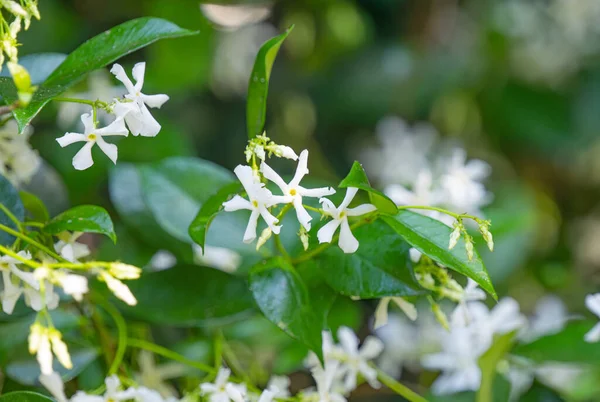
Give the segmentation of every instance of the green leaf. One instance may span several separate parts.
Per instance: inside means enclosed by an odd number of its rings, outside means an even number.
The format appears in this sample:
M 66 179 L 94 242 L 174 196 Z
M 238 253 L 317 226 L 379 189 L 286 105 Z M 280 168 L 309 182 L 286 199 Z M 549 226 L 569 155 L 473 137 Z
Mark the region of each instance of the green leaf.
M 367 176 L 362 166 L 359 162 L 355 161 L 353 164 L 351 169 L 347 176 L 341 181 L 338 187 L 342 188 L 355 187 L 368 192 L 372 204 L 376 206 L 380 213 L 395 215 L 398 211 L 396 204 L 391 199 L 381 192 L 371 187 Z
M 31 193 L 24 191 L 20 191 L 19 194 L 24 206 L 26 210 L 33 220 L 44 223 L 50 219 L 49 213 L 46 207 L 42 201 L 38 197 Z
M 250 139 L 262 134 L 265 125 L 266 115 L 266 103 L 271 70 L 280 47 L 293 28 L 293 25 L 282 34 L 266 41 L 261 47 L 256 57 L 253 69 L 251 74 L 248 88 L 246 117 L 247 121 L 247 132 Z
M 5 177 L 0 175 L 0 203 L 5 207 L 21 222 L 24 221 L 25 209 L 17 191 Z M 0 209 L 0 224 L 7 226 L 18 231 L 17 225 Z M 11 245 L 15 240 L 15 238 L 5 232 L 0 230 L 0 245 Z
M 146 46 L 160 39 L 180 37 L 195 34 L 196 32 L 183 29 L 168 21 L 159 18 L 145 17 L 128 21 L 100 34 L 85 42 L 71 53 L 49 76 L 35 93 L 32 100 L 27 107 L 15 109 L 13 114 L 21 131 L 39 112 L 49 101 L 63 93 L 93 70 L 101 68 L 128 54 Z M 0 78 L 0 94 L 7 105 L 13 104 L 18 99 L 15 86 L 10 78 Z
M 208 199 L 202 206 L 189 227 L 189 234 L 192 239 L 204 249 L 208 230 L 211 223 L 217 215 L 222 209 L 222 204 L 228 200 L 233 195 L 237 194 L 241 189 L 241 184 L 238 182 L 234 182 L 225 185 L 219 189 L 219 191 Z
M 513 350 L 514 354 L 523 356 L 531 359 L 537 362 L 554 361 L 559 362 L 585 363 L 597 364 L 600 359 L 600 349 L 597 343 L 589 343 L 584 341 L 584 335 L 596 324 L 588 320 L 583 321 L 574 321 L 567 325 L 561 332 L 540 338 L 528 344 L 520 345 Z
M 380 221 L 375 221 L 373 224 L 362 226 L 354 230 L 354 234 L 359 241 L 360 245 L 357 251 L 351 254 L 346 254 L 336 247 L 331 248 L 319 258 L 320 271 L 328 285 L 343 295 L 357 297 L 365 299 L 387 296 L 412 296 L 425 293 L 415 280 L 410 259 L 408 253 L 410 246 L 403 238 L 387 225 Z
M 41 374 L 39 364 L 34 356 L 30 356 L 22 360 L 11 361 L 5 368 L 6 375 L 19 383 L 26 385 L 34 385 L 38 384 L 38 378 Z M 97 350 L 90 348 L 75 350 L 70 350 L 71 358 L 73 365 L 72 369 L 64 369 L 55 358 L 53 362 L 53 369 L 61 375 L 64 382 L 69 381 L 74 378 L 86 367 L 94 361 L 99 354 Z
M 121 219 L 141 240 L 157 249 L 166 249 L 179 256 L 183 256 L 185 261 L 192 261 L 192 251 L 188 244 L 178 240 L 167 233 L 159 226 L 143 198 L 142 190 L 141 175 L 135 164 L 120 163 L 109 172 L 109 192 L 110 198 Z
M 471 278 L 495 298 L 497 298 L 492 282 L 482 261 L 476 251 L 472 262 L 467 259 L 464 240 L 461 238 L 452 250 L 448 250 L 448 243 L 452 229 L 439 221 L 423 215 L 402 209 L 396 216 L 385 216 L 380 218 L 385 222 L 415 248 L 442 265 Z
M 306 285 L 293 267 L 280 257 L 276 257 L 253 268 L 250 275 L 250 289 L 258 306 L 268 319 L 289 335 L 303 343 L 322 358 L 322 338 L 321 331 L 323 330 L 324 318 L 319 314 L 323 313 L 314 308 L 311 302 Z
M 93 205 L 82 205 L 70 209 L 62 213 L 50 220 L 43 229 L 44 232 L 55 235 L 65 231 L 94 233 L 98 233 L 106 235 L 114 242 L 116 242 L 116 235 L 111 217 L 105 209 L 101 207 Z
M 497 394 L 497 390 L 494 384 L 499 382 L 496 379 L 498 370 L 497 369 L 499 362 L 503 360 L 514 344 L 516 332 L 509 332 L 509 333 L 494 337 L 492 347 L 482 355 L 479 360 L 479 365 L 481 369 L 482 378 L 480 388 L 477 394 L 477 401 L 489 401 L 493 400 L 493 396 Z
M 41 394 L 29 391 L 14 391 L 0 396 L 0 402 L 53 402 L 54 400 L 48 397 Z
M 251 311 L 254 305 L 246 282 L 242 279 L 212 268 L 187 265 L 179 265 L 167 270 L 146 274 L 137 280 L 126 282 L 138 301 L 138 305 L 131 307 L 120 304 L 119 306 L 128 316 L 145 321 L 162 325 L 191 326 L 229 321 L 241 317 L 245 317 L 247 312 Z

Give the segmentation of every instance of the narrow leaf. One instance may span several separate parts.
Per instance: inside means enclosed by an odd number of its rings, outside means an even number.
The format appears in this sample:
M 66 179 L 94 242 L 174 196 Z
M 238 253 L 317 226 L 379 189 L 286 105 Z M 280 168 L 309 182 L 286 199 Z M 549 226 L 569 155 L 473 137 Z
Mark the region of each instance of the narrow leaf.
M 111 217 L 105 209 L 101 207 L 92 205 L 84 205 L 75 207 L 64 212 L 53 218 L 42 230 L 49 234 L 58 234 L 64 231 L 98 233 L 106 235 L 116 243 L 116 235 Z
M 45 223 L 50 219 L 49 213 L 46 207 L 42 201 L 38 197 L 31 193 L 22 190 L 19 194 L 22 201 L 27 212 L 35 221 Z
M 348 175 L 340 182 L 339 187 L 342 188 L 355 187 L 367 192 L 368 192 L 371 203 L 376 206 L 381 213 L 395 215 L 398 211 L 396 204 L 383 193 L 371 187 L 367 176 L 362 166 L 359 162 L 355 161 Z
M 385 222 L 415 248 L 442 265 L 471 278 L 495 298 L 497 297 L 488 273 L 482 261 L 476 251 L 472 262 L 467 257 L 464 240 L 461 238 L 452 250 L 448 249 L 449 238 L 452 229 L 435 219 L 406 210 L 401 210 L 394 216 L 384 216 L 380 218 Z
M 0 396 L 0 402 L 53 402 L 53 399 L 50 398 L 41 394 L 29 391 L 13 391 L 15 392 L 10 392 Z
M 266 117 L 266 103 L 271 70 L 280 47 L 293 28 L 291 25 L 284 33 L 265 42 L 261 47 L 257 55 L 251 75 L 248 88 L 247 103 L 247 114 L 246 112 L 248 137 L 251 139 L 261 134 L 264 129 Z

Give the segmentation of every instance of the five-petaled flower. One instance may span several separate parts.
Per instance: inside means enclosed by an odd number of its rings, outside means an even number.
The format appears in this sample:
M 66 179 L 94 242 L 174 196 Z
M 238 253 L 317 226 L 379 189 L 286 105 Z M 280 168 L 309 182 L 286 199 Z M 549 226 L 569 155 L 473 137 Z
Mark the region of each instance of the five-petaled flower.
M 251 214 L 243 239 L 244 243 L 251 243 L 256 237 L 256 233 L 259 216 L 262 216 L 268 226 L 275 234 L 279 234 L 281 226 L 277 226 L 278 219 L 269 212 L 268 208 L 281 203 L 287 203 L 291 201 L 290 197 L 280 196 L 274 196 L 257 178 L 252 170 L 249 166 L 238 165 L 234 170 L 234 172 L 242 184 L 248 196 L 249 200 L 247 200 L 238 195 L 223 204 L 225 211 L 250 210 Z
M 352 233 L 348 221 L 348 216 L 360 216 L 375 211 L 376 207 L 371 204 L 365 204 L 352 208 L 347 208 L 358 191 L 358 188 L 348 186 L 346 194 L 340 206 L 336 208 L 330 200 L 323 198 L 320 199 L 325 214 L 331 216 L 333 219 L 322 227 L 317 233 L 317 237 L 320 243 L 328 243 L 332 241 L 334 233 L 336 232 L 337 228 L 341 226 L 339 240 L 338 244 L 345 253 L 353 253 L 358 249 L 359 243 Z
M 160 108 L 169 98 L 166 94 L 146 95 L 141 92 L 144 83 L 145 67 L 145 62 L 135 64 L 131 73 L 136 81 L 135 86 L 125 72 L 122 66 L 115 63 L 110 70 L 125 86 L 128 92 L 125 96 L 125 100 L 117 102 L 114 106 L 113 110 L 116 115 L 124 119 L 129 129 L 134 136 L 140 135 L 150 137 L 154 137 L 159 133 L 161 126 L 151 114 L 147 106 L 154 108 Z
M 303 205 L 303 197 L 323 197 L 335 193 L 334 189 L 330 187 L 326 187 L 311 189 L 307 189 L 299 185 L 302 179 L 309 171 L 307 167 L 308 153 L 308 149 L 301 152 L 295 174 L 293 178 L 289 183 L 285 183 L 281 176 L 265 163 L 261 163 L 261 171 L 264 177 L 276 184 L 281 190 L 284 196 L 289 196 L 296 211 L 297 217 L 301 225 L 308 231 L 311 227 L 310 222 L 312 218 Z
M 118 118 L 106 127 L 98 129 L 91 114 L 82 114 L 81 119 L 84 125 L 84 133 L 67 133 L 62 137 L 56 139 L 62 148 L 77 142 L 87 142 L 73 158 L 73 165 L 76 170 L 85 170 L 93 165 L 92 152 L 92 148 L 96 143 L 104 153 L 116 164 L 118 153 L 117 146 L 106 142 L 103 137 L 112 135 L 127 136 L 128 132 L 122 118 Z
M 246 389 L 244 384 L 235 384 L 228 382 L 231 371 L 226 368 L 221 368 L 218 373 L 214 383 L 204 383 L 200 385 L 201 392 L 204 396 L 208 396 L 208 400 L 211 402 L 244 402 L 244 396 L 246 393 Z

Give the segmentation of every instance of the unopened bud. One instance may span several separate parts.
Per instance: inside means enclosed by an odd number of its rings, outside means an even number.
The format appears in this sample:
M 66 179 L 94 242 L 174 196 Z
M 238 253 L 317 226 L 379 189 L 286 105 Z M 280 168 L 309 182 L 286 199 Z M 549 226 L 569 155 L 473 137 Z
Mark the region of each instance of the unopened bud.
M 22 66 L 17 63 L 9 62 L 7 65 L 17 89 L 18 96 L 21 106 L 25 106 L 29 104 L 36 89 L 36 87 L 31 86 L 31 79 L 29 74 L 27 70 Z
M 465 242 L 465 248 L 467 255 L 469 261 L 472 261 L 474 256 L 474 249 L 473 245 L 472 240 L 470 237 L 466 237 Z
M 27 11 L 19 4 L 16 2 L 12 0 L 1 0 L 0 3 L 1 6 L 6 9 L 11 13 L 16 16 L 25 17 L 28 15 Z
M 114 262 L 116 263 L 111 263 L 109 269 L 109 273 L 113 276 L 118 279 L 124 280 L 137 279 L 139 278 L 141 273 L 141 269 L 132 265 L 127 264 L 119 262 Z
M 270 238 L 272 234 L 272 230 L 269 228 L 265 228 L 262 232 L 260 236 L 257 241 L 256 247 L 256 251 L 258 251 Z
M 490 251 L 493 251 L 494 247 L 493 237 L 490 231 L 489 230 L 489 225 L 484 223 L 479 226 L 480 232 L 482 235 L 484 240 L 485 240 Z
M 291 147 L 288 146 L 276 145 L 272 148 L 273 153 L 278 157 L 282 157 L 287 159 L 291 159 L 295 161 L 298 160 L 298 156 Z
M 448 249 L 451 250 L 455 247 L 461 234 L 462 225 L 460 223 L 456 223 L 454 229 L 450 236 Z
M 52 351 L 59 361 L 65 368 L 70 369 L 72 368 L 72 363 L 71 358 L 66 345 L 62 340 L 61 333 L 57 330 L 53 328 L 49 330 L 49 336 L 52 347 Z
M 308 249 L 309 245 L 309 235 L 305 228 L 302 225 L 298 234 L 301 242 L 305 251 Z
M 449 323 L 446 314 L 442 311 L 440 305 L 431 300 L 430 299 L 432 311 L 437 321 L 441 324 L 443 328 L 449 331 L 450 329 Z

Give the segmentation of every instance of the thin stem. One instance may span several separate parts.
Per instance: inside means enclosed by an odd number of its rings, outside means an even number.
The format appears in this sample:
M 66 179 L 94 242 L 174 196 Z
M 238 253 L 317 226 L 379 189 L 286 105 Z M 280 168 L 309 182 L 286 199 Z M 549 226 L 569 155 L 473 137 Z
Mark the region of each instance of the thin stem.
M 28 226 L 42 228 L 46 225 L 40 222 L 30 222 L 28 221 L 23 223 L 23 226 Z
M 29 260 L 21 256 L 9 249 L 1 245 L 0 246 L 0 252 L 13 258 L 30 267 L 34 269 L 39 268 L 41 265 L 35 261 Z
M 453 217 L 457 219 L 466 218 L 474 220 L 478 222 L 482 219 L 473 215 L 455 213 L 441 208 L 429 206 L 420 206 L 410 205 L 408 206 L 398 206 L 398 209 L 401 210 L 413 209 L 430 210 L 440 212 Z
M 5 213 L 10 220 L 14 223 L 15 223 L 16 227 L 20 229 L 21 227 L 21 223 L 16 217 L 4 204 L 0 203 L 0 210 Z
M 320 214 L 324 214 L 324 210 L 320 208 L 316 208 L 308 205 L 303 204 L 304 208 L 311 211 L 316 212 Z
M 375 367 L 377 373 L 377 377 L 379 381 L 385 385 L 390 389 L 400 395 L 407 400 L 411 402 L 427 402 L 427 399 L 426 399 L 413 391 L 409 388 L 394 379 L 379 369 Z
M 84 263 L 73 263 L 67 262 L 55 263 L 45 264 L 46 267 L 51 268 L 62 268 L 78 270 L 86 270 L 90 269 L 94 267 L 99 267 L 110 268 L 112 263 L 99 261 L 92 261 Z
M 147 350 L 161 356 L 181 363 L 197 369 L 207 373 L 214 374 L 218 373 L 216 369 L 207 365 L 189 359 L 179 354 L 161 346 L 139 339 L 135 339 L 127 338 L 127 344 L 131 347 Z
M 104 301 L 99 304 L 112 318 L 117 328 L 118 338 L 118 343 L 114 358 L 108 372 L 109 376 L 117 373 L 123 360 L 127 346 L 127 328 L 126 323 L 123 317 L 117 309 L 109 303 Z
M 83 99 L 64 97 L 54 97 L 56 98 L 52 98 L 52 100 L 60 102 L 64 102 L 77 103 L 93 106 L 95 105 L 96 101 L 94 101 Z
M 282 243 L 279 235 L 278 234 L 274 234 L 274 241 L 276 246 L 280 253 L 285 259 L 289 261 L 290 259 L 290 257 L 288 253 Z
M 57 254 L 53 251 L 48 248 L 35 240 L 19 232 L 14 230 L 11 228 L 4 225 L 0 224 L 0 230 L 4 231 L 36 247 L 47 254 L 55 259 L 67 261 L 65 259 Z

